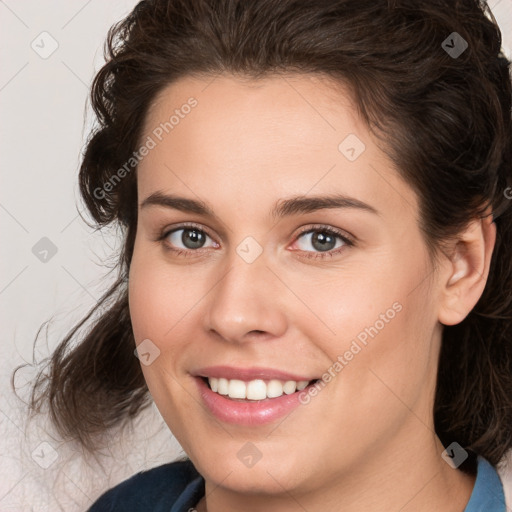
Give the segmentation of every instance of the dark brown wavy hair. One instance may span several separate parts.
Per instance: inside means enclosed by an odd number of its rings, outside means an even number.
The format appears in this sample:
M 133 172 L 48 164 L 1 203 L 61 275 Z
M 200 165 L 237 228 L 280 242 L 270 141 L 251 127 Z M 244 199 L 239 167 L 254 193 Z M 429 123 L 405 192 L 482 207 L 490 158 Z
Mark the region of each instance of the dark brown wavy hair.
M 91 311 L 65 336 L 51 356 L 43 361 L 30 393 L 30 413 L 39 413 L 44 403 L 61 436 L 74 439 L 89 451 L 95 450 L 103 432 L 126 424 L 151 402 L 138 360 L 134 355 L 135 345 L 128 308 L 127 277 L 133 251 L 137 219 L 136 166 L 106 192 L 106 186 L 140 146 L 141 131 L 149 108 L 159 91 L 183 76 L 207 77 L 225 73 L 255 79 L 280 73 L 319 74 L 349 87 L 361 116 L 418 197 L 420 202 L 420 227 L 434 260 L 446 242 L 491 205 L 498 233 L 485 290 L 473 310 L 459 325 L 444 326 L 434 409 L 435 430 L 445 446 L 453 441 L 497 464 L 512 444 L 512 207 L 512 142 L 510 64 L 501 51 L 501 33 L 486 3 L 474 0 L 142 0 L 127 17 L 110 28 L 105 47 L 106 62 L 92 81 L 91 99 L 97 122 L 86 144 L 79 174 L 80 193 L 98 229 L 109 224 L 121 227 L 124 245 L 119 255 L 118 278 Z M 468 47 L 458 56 L 448 51 L 463 39 Z

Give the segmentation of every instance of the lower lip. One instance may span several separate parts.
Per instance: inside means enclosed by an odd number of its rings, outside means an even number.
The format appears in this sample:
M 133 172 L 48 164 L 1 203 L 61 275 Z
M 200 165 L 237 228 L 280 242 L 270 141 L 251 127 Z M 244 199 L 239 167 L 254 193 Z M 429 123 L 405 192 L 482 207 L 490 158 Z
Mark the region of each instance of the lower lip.
M 231 399 L 212 391 L 204 380 L 199 377 L 195 377 L 202 400 L 213 415 L 220 420 L 229 423 L 247 426 L 261 425 L 269 423 L 278 419 L 288 414 L 300 405 L 299 394 L 307 390 L 309 386 L 303 390 L 295 392 L 289 395 L 284 394 L 280 397 L 255 401 L 239 401 Z

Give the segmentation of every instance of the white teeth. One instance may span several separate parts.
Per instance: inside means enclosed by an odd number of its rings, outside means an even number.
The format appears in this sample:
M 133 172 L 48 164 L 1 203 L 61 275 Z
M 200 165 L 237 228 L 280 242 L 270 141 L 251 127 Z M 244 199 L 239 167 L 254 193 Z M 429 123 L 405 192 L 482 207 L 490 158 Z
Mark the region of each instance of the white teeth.
M 267 386 L 263 380 L 258 379 L 248 382 L 246 386 L 246 396 L 243 398 L 248 398 L 254 400 L 261 400 L 267 398 Z
M 229 380 L 228 392 L 228 396 L 231 398 L 246 399 L 246 386 L 244 382 L 236 379 Z
M 266 394 L 268 398 L 275 398 L 281 396 L 284 392 L 283 388 L 283 384 L 281 381 L 277 380 L 271 380 L 267 385 L 267 389 Z
M 222 395 L 226 395 L 234 399 L 262 400 L 266 398 L 276 398 L 286 394 L 292 394 L 298 390 L 301 391 L 308 385 L 309 381 L 282 381 L 274 379 L 267 382 L 261 379 L 257 379 L 247 382 L 241 380 L 209 377 L 208 380 L 211 390 Z
M 302 390 L 306 387 L 307 387 L 309 381 L 299 381 L 297 384 L 297 390 L 301 391 Z
M 218 381 L 218 388 L 217 392 L 222 395 L 227 395 L 228 393 L 228 380 L 223 378 L 219 378 Z
M 297 387 L 297 383 L 294 381 L 288 381 L 284 384 L 283 389 L 284 393 L 289 394 L 291 394 L 295 392 Z

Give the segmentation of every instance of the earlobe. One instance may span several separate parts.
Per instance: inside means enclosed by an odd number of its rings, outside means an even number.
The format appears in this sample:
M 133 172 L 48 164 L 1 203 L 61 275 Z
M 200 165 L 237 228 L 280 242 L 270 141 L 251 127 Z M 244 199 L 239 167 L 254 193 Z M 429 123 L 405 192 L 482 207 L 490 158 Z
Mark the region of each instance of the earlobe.
M 484 290 L 489 271 L 491 258 L 496 238 L 496 226 L 490 213 L 485 218 L 472 221 L 464 232 L 459 235 L 451 256 L 441 276 L 440 286 L 442 286 L 439 307 L 439 321 L 445 325 L 455 325 L 464 320 L 479 300 Z

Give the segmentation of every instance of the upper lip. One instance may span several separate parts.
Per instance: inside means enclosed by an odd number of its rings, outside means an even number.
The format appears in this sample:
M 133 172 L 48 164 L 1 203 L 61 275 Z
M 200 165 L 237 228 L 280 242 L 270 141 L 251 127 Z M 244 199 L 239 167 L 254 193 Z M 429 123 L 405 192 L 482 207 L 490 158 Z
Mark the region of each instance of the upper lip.
M 194 372 L 194 375 L 202 377 L 208 377 L 232 379 L 236 379 L 244 381 L 249 381 L 257 379 L 268 380 L 277 379 L 275 380 L 290 381 L 310 381 L 315 379 L 315 377 L 300 376 L 296 374 L 289 373 L 285 371 L 269 368 L 260 367 L 240 368 L 219 365 L 219 366 L 202 367 Z

